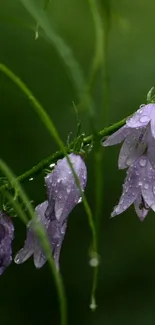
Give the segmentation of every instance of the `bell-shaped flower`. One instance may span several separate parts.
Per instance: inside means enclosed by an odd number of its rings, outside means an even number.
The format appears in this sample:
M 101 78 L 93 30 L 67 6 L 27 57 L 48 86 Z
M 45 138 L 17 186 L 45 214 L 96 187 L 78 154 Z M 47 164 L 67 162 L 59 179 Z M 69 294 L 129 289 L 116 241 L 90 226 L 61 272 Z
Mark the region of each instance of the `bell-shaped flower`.
M 9 266 L 12 260 L 12 241 L 14 237 L 14 227 L 10 217 L 4 212 L 0 211 L 0 275 L 2 274 L 7 266 Z
M 136 213 L 141 220 L 143 220 L 147 214 L 150 207 L 155 212 L 155 170 L 150 163 L 146 155 L 144 155 L 141 157 L 129 167 L 125 181 L 123 187 L 123 192 L 118 204 L 115 208 L 111 216 L 113 217 L 123 212 L 127 209 L 134 203 Z
M 50 218 L 55 219 L 62 223 L 64 222 L 72 210 L 81 200 L 81 196 L 80 191 L 76 183 L 74 176 L 70 167 L 67 161 L 66 157 L 60 160 L 59 160 L 57 164 L 52 173 L 48 174 L 45 179 L 45 181 L 47 188 L 47 192 L 49 205 L 46 211 L 46 216 Z M 80 155 L 71 154 L 68 156 L 72 164 L 78 178 L 80 182 L 81 190 L 84 191 L 86 185 L 87 177 L 87 171 L 86 166 L 83 160 Z
M 51 221 L 45 217 L 45 212 L 47 208 L 48 204 L 48 201 L 43 202 L 43 203 L 38 205 L 35 210 L 37 218 L 37 222 L 41 222 L 39 223 L 44 227 L 46 231 L 47 237 L 49 241 L 55 262 L 57 268 L 59 268 L 59 257 L 61 248 L 65 233 L 67 225 L 65 221 L 64 224 L 61 224 L 56 220 Z M 28 222 L 27 229 L 27 236 L 24 247 L 18 252 L 15 258 L 15 263 L 20 264 L 24 262 L 30 257 L 33 255 L 34 263 L 34 264 L 36 268 L 40 268 L 44 265 L 47 260 L 47 258 L 42 247 L 40 242 L 37 236 L 34 231 L 34 229 L 36 221 L 35 220 Z
M 119 169 L 123 169 L 128 167 L 142 155 L 146 153 L 153 167 L 155 168 L 155 156 L 153 153 L 152 148 L 154 151 L 155 145 L 155 104 L 149 104 L 143 106 L 131 117 L 126 120 L 126 124 L 117 131 L 110 136 L 104 141 L 102 141 L 102 146 L 111 146 L 120 143 L 124 141 L 119 155 L 118 164 Z
M 66 231 L 68 215 L 74 207 L 75 205 L 79 203 L 81 195 L 79 189 L 76 184 L 72 171 L 68 163 L 66 158 L 58 161 L 58 162 L 52 173 L 46 176 L 45 181 L 47 188 L 48 201 L 46 201 L 36 207 L 36 214 L 39 222 L 44 226 L 50 243 L 53 256 L 57 269 L 59 269 L 59 259 L 61 248 L 64 238 Z M 43 266 L 47 259 L 45 254 L 38 239 L 34 233 L 32 221 L 29 222 L 27 229 L 27 238 L 24 246 L 15 257 L 15 262 L 18 264 L 22 263 L 28 259 L 32 254 L 34 259 L 34 263 L 37 268 L 39 268 Z M 84 190 L 85 186 L 86 186 L 87 172 L 85 164 L 82 159 L 79 155 L 70 154 L 69 157 L 80 182 L 81 189 Z

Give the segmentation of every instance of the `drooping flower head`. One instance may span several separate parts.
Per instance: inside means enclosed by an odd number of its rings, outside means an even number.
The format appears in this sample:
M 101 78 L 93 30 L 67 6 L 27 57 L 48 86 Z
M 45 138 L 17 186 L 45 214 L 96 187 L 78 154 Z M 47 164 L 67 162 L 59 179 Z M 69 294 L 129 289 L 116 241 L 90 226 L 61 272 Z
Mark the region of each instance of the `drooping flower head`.
M 68 216 L 74 207 L 78 204 L 81 199 L 81 195 L 78 187 L 75 181 L 75 179 L 71 169 L 67 161 L 66 157 L 61 160 L 59 160 L 57 164 L 52 173 L 48 174 L 45 179 L 45 181 L 47 188 L 47 192 L 49 205 L 46 211 L 46 216 L 51 219 L 55 219 L 62 223 Z M 83 160 L 80 155 L 70 154 L 69 158 L 77 175 L 79 179 L 82 191 L 84 191 L 86 185 L 87 175 L 87 171 L 86 166 Z
M 151 164 L 155 169 L 155 156 L 152 149 L 155 148 L 155 104 L 142 105 L 139 110 L 129 118 L 126 120 L 126 124 L 121 128 L 110 136 L 109 136 L 107 140 L 102 142 L 103 146 L 109 146 L 114 145 L 120 143 L 124 140 L 122 147 L 120 151 L 118 162 L 118 167 L 121 169 L 127 168 L 138 159 L 141 155 L 146 154 Z
M 59 268 L 59 257 L 60 251 L 64 237 L 66 228 L 66 222 L 62 225 L 56 220 L 51 221 L 45 217 L 45 212 L 47 208 L 48 204 L 48 201 L 45 201 L 37 206 L 35 210 L 37 217 L 37 222 L 40 222 L 43 227 L 45 228 L 50 245 L 57 268 Z M 20 264 L 26 261 L 29 257 L 33 255 L 34 264 L 36 268 L 41 268 L 45 263 L 47 259 L 45 254 L 39 241 L 39 240 L 35 234 L 33 229 L 34 223 L 34 221 L 30 221 L 27 226 L 27 236 L 24 247 L 19 251 L 15 258 L 15 263 Z
M 12 241 L 14 237 L 14 227 L 10 217 L 5 213 L 1 211 L 0 212 L 0 275 L 2 274 L 7 266 L 9 266 L 12 260 Z
M 51 173 L 45 177 L 45 181 L 47 188 L 47 192 L 48 200 L 37 206 L 35 210 L 38 220 L 45 228 L 48 237 L 55 262 L 57 269 L 59 269 L 59 257 L 67 226 L 67 220 L 69 214 L 75 206 L 80 200 L 81 195 L 79 189 L 76 184 L 72 171 L 68 163 L 66 158 L 61 159 L 63 160 L 59 160 L 52 173 Z M 22 263 L 28 259 L 32 254 L 34 258 L 34 263 L 37 268 L 42 267 L 45 263 L 47 259 L 42 248 L 40 243 L 33 231 L 32 220 L 28 225 L 27 234 L 27 238 L 24 246 L 15 257 L 15 262 L 18 264 Z M 69 157 L 76 173 L 79 178 L 81 189 L 84 191 L 86 185 L 87 173 L 86 167 L 84 162 L 80 156 L 74 154 L 70 154 Z
M 118 205 L 114 209 L 112 216 L 113 217 L 116 215 L 120 214 L 126 210 L 130 205 L 134 203 L 136 213 L 142 222 L 143 221 L 148 212 L 150 208 L 155 212 L 155 170 L 150 163 L 147 157 L 144 155 L 141 157 L 129 167 L 125 181 L 123 187 L 123 191 L 120 199 Z

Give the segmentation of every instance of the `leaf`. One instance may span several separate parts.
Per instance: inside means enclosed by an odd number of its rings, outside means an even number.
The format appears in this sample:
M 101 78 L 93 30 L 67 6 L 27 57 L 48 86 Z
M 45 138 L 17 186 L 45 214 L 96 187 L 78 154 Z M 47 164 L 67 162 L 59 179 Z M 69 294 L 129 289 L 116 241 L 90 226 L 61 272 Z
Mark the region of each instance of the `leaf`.
M 6 164 L 1 160 L 0 161 L 0 168 L 1 170 L 8 179 L 14 188 L 19 194 L 23 202 L 27 207 L 27 211 L 28 211 L 30 217 L 35 221 L 36 221 L 37 226 L 33 228 L 35 232 L 41 242 L 43 248 L 48 259 L 48 262 L 50 266 L 50 268 L 54 277 L 55 282 L 59 298 L 60 305 L 61 319 L 61 325 L 66 325 L 66 301 L 65 296 L 62 279 L 60 274 L 56 269 L 53 259 L 51 249 L 48 238 L 44 229 L 41 225 L 41 224 L 37 222 L 37 217 L 29 200 L 26 194 L 14 175 Z M 19 204 L 14 200 L 9 192 L 4 193 L 4 194 L 9 201 L 17 212 L 19 217 L 20 217 L 25 224 L 27 224 L 28 220 L 28 219 L 25 213 L 21 208 Z
M 38 26 L 41 27 L 45 34 L 48 40 L 50 40 L 54 46 L 58 54 L 67 69 L 68 73 L 74 84 L 79 100 L 82 97 L 85 86 L 85 81 L 84 77 L 83 72 L 79 64 L 76 60 L 73 54 L 72 50 L 60 36 L 56 32 L 52 23 L 52 19 L 49 20 L 47 14 L 45 10 L 39 6 L 38 0 L 20 0 L 21 2 L 27 10 L 32 16 L 35 20 Z M 44 6 L 47 6 L 46 2 Z

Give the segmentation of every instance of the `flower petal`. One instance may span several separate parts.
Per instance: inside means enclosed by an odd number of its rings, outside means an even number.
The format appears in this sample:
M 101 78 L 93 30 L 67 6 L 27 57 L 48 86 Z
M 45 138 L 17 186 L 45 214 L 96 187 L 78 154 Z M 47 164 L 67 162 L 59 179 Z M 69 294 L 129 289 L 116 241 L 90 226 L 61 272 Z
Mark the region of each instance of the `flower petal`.
M 46 263 L 47 259 L 46 255 L 44 254 L 40 244 L 37 239 L 35 239 L 34 252 L 33 258 L 35 267 L 38 268 L 40 268 Z
M 147 209 L 145 209 L 144 205 L 143 207 L 142 197 L 140 193 L 139 194 L 136 199 L 134 203 L 135 210 L 140 220 L 143 221 L 146 216 L 147 215 L 149 210 Z
M 62 245 L 66 231 L 67 226 L 67 222 L 65 221 L 62 226 L 58 221 L 54 221 L 50 223 L 48 230 L 49 237 L 51 244 L 52 248 L 53 256 L 55 263 L 57 269 L 59 270 L 59 259 Z
M 128 167 L 142 155 L 146 149 L 147 145 L 145 139 L 146 128 L 141 128 L 139 129 L 133 129 L 127 136 L 121 148 L 118 161 L 118 165 L 119 169 L 123 169 Z
M 104 140 L 105 139 L 101 140 L 101 145 L 106 146 L 110 146 L 121 143 L 123 141 L 130 131 L 130 128 L 129 128 L 125 125 L 122 127 L 110 136 L 104 141 Z
M 14 227 L 11 219 L 5 212 L 1 211 L 0 212 L 0 275 L 2 274 L 7 266 L 9 266 L 12 260 L 12 241 L 14 237 Z
M 151 165 L 149 161 L 148 162 L 147 167 L 145 171 L 145 173 L 141 187 L 142 195 L 144 199 L 148 206 L 154 210 L 155 212 L 155 170 Z
M 14 259 L 14 261 L 16 264 L 20 264 L 23 263 L 33 254 L 34 250 L 34 235 L 31 229 L 28 229 L 27 232 L 27 236 L 24 246 L 16 255 Z
M 154 113 L 151 120 L 151 130 L 153 138 L 155 139 L 155 118 Z M 154 109 L 155 111 L 155 108 Z
M 37 235 L 35 235 L 34 244 L 34 254 L 33 258 L 34 260 L 34 264 L 36 268 L 41 268 L 45 263 L 47 259 L 45 255 L 41 244 L 40 241 L 37 237 Z M 50 219 L 45 217 L 45 212 L 47 209 L 48 205 L 48 201 L 44 201 L 44 202 L 38 205 L 35 209 L 36 212 L 38 217 L 38 220 L 42 226 L 43 227 L 44 227 L 46 231 L 48 227 L 50 222 Z
M 126 176 L 125 182 L 123 186 L 123 192 L 118 204 L 114 209 L 114 210 L 111 215 L 113 217 L 116 215 L 118 215 L 125 211 L 136 199 L 140 191 L 140 189 L 137 184 L 138 184 L 138 168 L 134 166 L 131 166 L 128 171 L 127 174 L 127 178 Z
M 147 138 L 147 145 L 148 143 L 147 151 L 147 155 L 150 162 L 153 168 L 155 168 L 155 151 L 154 153 L 155 149 L 155 140 L 152 135 L 150 127 L 148 127 Z
M 127 119 L 126 123 L 128 127 L 132 128 L 143 127 L 147 125 L 151 119 L 152 113 L 152 112 L 155 108 L 155 105 L 153 104 L 148 104 L 143 106 L 130 117 Z
M 63 223 L 63 222 L 68 216 L 74 207 L 78 202 L 80 198 L 80 192 L 77 186 L 71 169 L 68 163 L 66 158 L 62 158 L 64 159 L 59 160 L 57 164 L 52 173 L 52 181 L 49 187 L 50 188 L 49 193 L 48 202 L 49 202 L 47 211 L 46 212 L 50 218 L 51 221 L 55 219 L 55 218 Z M 70 154 L 69 157 L 73 165 L 74 169 L 76 173 L 79 178 L 82 190 L 84 190 L 86 185 L 87 176 L 87 172 L 86 165 L 80 155 Z M 54 202 L 54 212 L 53 209 L 53 200 Z

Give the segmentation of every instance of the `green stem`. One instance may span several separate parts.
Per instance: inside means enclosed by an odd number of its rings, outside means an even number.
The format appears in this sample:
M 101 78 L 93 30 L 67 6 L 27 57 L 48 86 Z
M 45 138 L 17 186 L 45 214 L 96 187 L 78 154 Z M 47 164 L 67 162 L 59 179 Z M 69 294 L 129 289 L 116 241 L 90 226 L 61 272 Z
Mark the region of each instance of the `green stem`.
M 61 150 L 60 150 L 55 153 L 50 155 L 45 158 L 40 162 L 34 166 L 33 167 L 17 177 L 17 180 L 21 183 L 23 183 L 25 181 L 35 177 L 39 174 L 52 163 L 55 163 L 59 160 L 57 159 L 61 159 L 65 156 L 63 151 Z M 108 136 L 116 131 L 125 124 L 126 120 L 126 118 L 117 123 L 102 130 L 97 133 L 97 136 L 91 135 L 84 138 L 83 142 L 84 146 L 83 148 L 85 148 L 87 145 L 91 144 L 92 141 L 95 141 L 100 140 L 105 137 Z M 0 187 L 0 192 L 5 189 L 10 188 L 10 184 L 8 183 L 5 184 Z M 72 150 L 74 142 L 72 142 L 69 147 L 70 148 L 64 147 L 66 148 L 66 152 L 70 153 Z
M 109 30 L 109 7 L 106 3 L 99 0 L 98 3 L 100 11 L 100 14 L 103 26 L 104 34 L 102 45 L 103 49 L 102 48 L 103 54 L 103 61 L 101 69 L 101 89 L 102 99 L 100 112 L 99 117 L 102 124 L 107 125 L 108 113 L 108 52 Z M 103 209 L 104 175 L 104 166 L 103 168 L 104 160 L 104 151 L 98 143 L 96 149 L 94 153 L 94 164 L 95 186 L 95 212 L 96 230 L 98 241 L 98 247 L 99 245 L 99 233 L 101 217 Z M 91 300 L 96 304 L 95 300 L 95 296 L 97 287 L 98 275 L 99 265 L 97 265 L 94 270 L 93 283 Z

